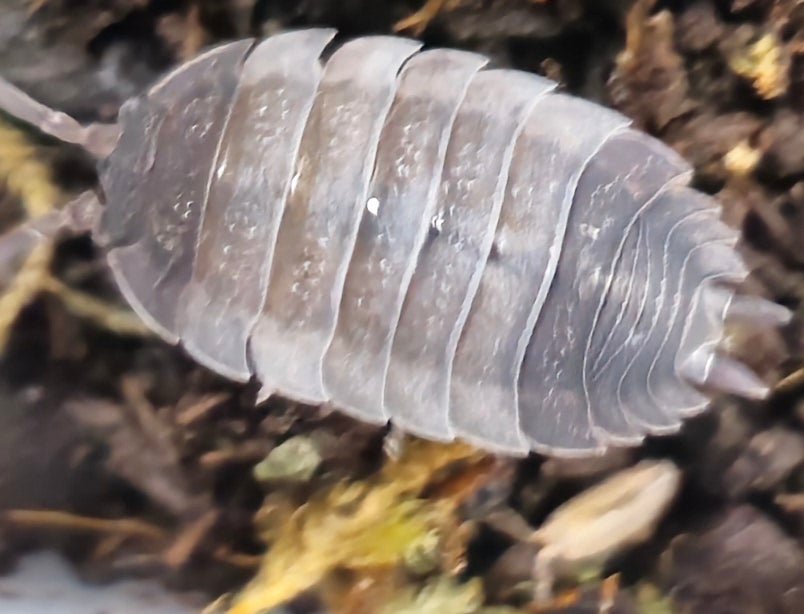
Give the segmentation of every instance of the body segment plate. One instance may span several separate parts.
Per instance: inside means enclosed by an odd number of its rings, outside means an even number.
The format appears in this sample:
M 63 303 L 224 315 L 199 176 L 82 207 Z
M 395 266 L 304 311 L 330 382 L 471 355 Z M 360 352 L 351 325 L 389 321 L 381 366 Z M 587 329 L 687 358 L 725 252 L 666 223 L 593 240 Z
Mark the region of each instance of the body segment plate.
M 515 141 L 527 113 L 539 98 L 556 87 L 552 81 L 514 71 L 490 70 L 478 73 L 471 82 L 453 125 L 430 229 L 419 254 L 394 337 L 384 395 L 385 409 L 398 425 L 413 433 L 438 439 L 449 439 L 453 436 L 449 421 L 449 385 L 455 348 L 486 263 L 500 211 Z
M 251 341 L 251 350 L 258 376 L 263 385 L 262 398 L 276 392 L 301 400 L 320 403 L 325 400 L 322 379 L 322 358 L 334 328 L 343 281 L 362 212 L 381 130 L 396 90 L 397 74 L 403 62 L 420 48 L 420 43 L 394 37 L 366 37 L 347 43 L 336 51 L 328 61 L 301 143 L 288 200 L 280 226 L 266 300 Z
M 347 271 L 335 333 L 324 358 L 324 384 L 327 395 L 334 404 L 364 419 L 382 421 L 388 418 L 382 407 L 383 390 L 393 335 L 415 261 L 429 225 L 453 119 L 471 78 L 487 61 L 482 56 L 458 51 L 436 50 L 421 53 L 410 60 L 401 72 L 399 88 L 381 135 L 372 178 L 352 257 Z
M 590 338 L 595 335 L 596 319 L 600 305 L 620 299 L 612 293 L 612 274 L 622 237 L 642 209 L 668 182 L 688 180 L 690 171 L 685 162 L 664 147 L 630 130 L 612 136 L 593 157 L 582 174 L 575 192 L 562 251 L 551 287 L 540 312 L 524 359 L 519 382 L 519 407 L 521 428 L 536 449 L 559 449 L 567 454 L 605 447 L 612 433 L 638 435 L 618 408 L 598 399 L 591 400 L 584 379 Z
M 188 350 L 196 359 L 233 379 L 246 380 L 252 375 L 247 359 L 247 341 L 264 301 L 268 275 L 280 220 L 291 180 L 295 154 L 321 78 L 320 55 L 334 35 L 334 31 L 321 29 L 285 33 L 269 38 L 256 47 L 245 61 L 234 102 L 217 156 L 204 215 L 192 280 L 184 296 L 181 328 L 183 340 Z
M 195 252 L 212 165 L 236 87 L 243 60 L 252 43 L 246 40 L 217 47 L 179 68 L 148 92 L 147 103 L 160 119 L 148 168 L 136 190 L 137 198 L 129 204 L 137 209 L 136 233 L 127 237 L 133 243 L 110 249 L 109 263 L 123 293 L 139 315 L 163 337 L 174 342 L 178 341 L 177 308 L 180 297 L 191 277 Z
M 620 115 L 582 100 L 561 94 L 554 94 L 537 101 L 516 144 L 491 255 L 486 264 L 474 302 L 458 344 L 452 372 L 450 396 L 450 419 L 457 434 L 473 439 L 479 433 L 497 448 L 510 452 L 522 452 L 530 448 L 519 429 L 517 385 L 526 346 L 550 287 L 560 256 L 573 196 L 580 176 L 588 161 L 611 134 L 626 127 L 629 121 Z M 493 411 L 493 419 L 482 418 Z

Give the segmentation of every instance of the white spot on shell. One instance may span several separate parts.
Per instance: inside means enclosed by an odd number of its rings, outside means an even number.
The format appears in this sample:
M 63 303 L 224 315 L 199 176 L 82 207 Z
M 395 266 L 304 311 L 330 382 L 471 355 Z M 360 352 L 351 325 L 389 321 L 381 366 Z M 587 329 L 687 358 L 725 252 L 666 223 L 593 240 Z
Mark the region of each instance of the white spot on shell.
M 579 229 L 582 234 L 587 237 L 593 240 L 597 239 L 600 232 L 600 228 L 584 223 L 585 224 L 580 224 Z
M 431 225 L 436 231 L 440 233 L 442 231 L 445 218 L 443 211 L 439 211 L 439 213 L 433 217 L 431 221 Z
M 220 180 L 224 175 L 226 170 L 226 162 L 225 157 L 221 162 L 216 171 L 216 179 Z

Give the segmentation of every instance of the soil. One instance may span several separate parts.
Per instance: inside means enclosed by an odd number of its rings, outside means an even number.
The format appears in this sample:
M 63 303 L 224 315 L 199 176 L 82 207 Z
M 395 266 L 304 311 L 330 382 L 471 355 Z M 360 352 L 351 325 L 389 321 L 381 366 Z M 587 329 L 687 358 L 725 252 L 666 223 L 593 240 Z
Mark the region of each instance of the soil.
M 485 603 L 534 612 L 515 588 L 529 579 L 535 550 L 482 518 L 495 505 L 512 509 L 535 529 L 556 506 L 593 483 L 643 457 L 671 458 L 684 472 L 684 488 L 648 542 L 613 555 L 602 576 L 621 575 L 613 611 L 742 612 L 804 612 L 804 356 L 804 5 L 798 0 L 670 0 L 656 3 L 625 0 L 456 0 L 427 3 L 434 13 L 402 24 L 428 45 L 482 51 L 497 65 L 530 70 L 558 80 L 564 90 L 618 109 L 687 158 L 695 166 L 695 186 L 719 198 L 727 222 L 744 233 L 740 248 L 753 271 L 746 287 L 792 309 L 794 320 L 779 332 L 746 333 L 734 340 L 737 353 L 770 384 L 782 382 L 766 403 L 721 399 L 676 436 L 648 441 L 641 449 L 583 462 L 539 458 L 502 462 L 490 478 L 479 481 L 459 509 L 460 520 L 480 519 L 462 554 L 461 580 L 478 577 L 485 581 Z M 276 400 L 254 408 L 255 387 L 230 383 L 196 365 L 180 351 L 135 328 L 115 327 L 125 308 L 99 253 L 87 236 L 60 242 L 51 262 L 52 276 L 102 302 L 92 318 L 55 292 L 37 291 L 15 319 L 0 367 L 0 558 L 9 567 L 21 553 L 38 548 L 58 549 L 70 558 L 84 576 L 99 582 L 122 576 L 156 577 L 175 590 L 204 590 L 211 599 L 239 589 L 253 576 L 265 549 L 258 526 L 277 493 L 300 506 L 334 484 L 370 477 L 383 462 L 386 430 L 360 424 L 336 413 Z M 86 121 L 113 121 L 120 104 L 181 62 L 216 42 L 310 25 L 336 26 L 343 36 L 393 32 L 425 3 L 414 0 L 91 0 L 7 0 L 0 4 L 0 73 L 44 103 Z M 80 152 L 27 132 L 35 157 L 49 168 L 62 201 L 95 183 L 93 168 Z M 314 468 L 290 467 L 287 480 L 260 481 L 251 469 L 282 443 L 295 437 L 316 443 Z M 19 222 L 26 198 L 13 169 L 0 173 L 3 228 Z M 292 600 L 296 611 L 378 611 L 378 606 L 346 606 L 317 587 Z M 599 611 L 600 587 L 594 581 L 549 611 Z M 76 519 L 142 522 L 84 529 Z

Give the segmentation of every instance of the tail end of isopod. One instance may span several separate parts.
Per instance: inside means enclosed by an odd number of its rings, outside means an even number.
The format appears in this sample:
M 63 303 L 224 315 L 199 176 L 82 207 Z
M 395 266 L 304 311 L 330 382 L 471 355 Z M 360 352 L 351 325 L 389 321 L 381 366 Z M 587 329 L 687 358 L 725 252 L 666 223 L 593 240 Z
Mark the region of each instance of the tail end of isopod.
M 732 395 L 751 400 L 764 400 L 771 394 L 772 388 L 753 368 L 741 360 L 746 358 L 745 350 L 736 339 L 749 339 L 758 334 L 770 334 L 790 323 L 793 315 L 790 309 L 764 298 L 739 294 L 727 285 L 714 284 L 704 289 L 698 308 L 709 311 L 703 317 L 697 318 L 697 322 L 708 322 L 711 328 L 717 330 L 717 335 L 706 335 L 695 329 L 695 320 L 686 335 L 686 352 L 680 353 L 677 364 L 678 374 L 689 383 L 706 392 Z M 694 347 L 697 337 L 704 341 Z
M 791 322 L 793 315 L 791 310 L 782 305 L 760 297 L 735 295 L 730 302 L 725 316 L 727 322 L 738 325 L 743 325 L 754 328 L 782 328 Z
M 746 365 L 725 355 L 712 348 L 706 349 L 702 348 L 688 357 L 679 367 L 679 374 L 688 382 L 703 390 L 726 394 L 730 394 L 753 400 L 763 400 L 770 394 L 770 387 Z

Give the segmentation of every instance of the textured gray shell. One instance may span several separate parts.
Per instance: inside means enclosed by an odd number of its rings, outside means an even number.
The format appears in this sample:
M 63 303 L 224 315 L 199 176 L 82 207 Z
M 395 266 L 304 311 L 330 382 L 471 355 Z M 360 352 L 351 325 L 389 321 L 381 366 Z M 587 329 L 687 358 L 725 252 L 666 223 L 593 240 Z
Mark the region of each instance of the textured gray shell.
M 117 281 L 134 308 L 164 338 L 183 345 L 195 359 L 231 379 L 262 381 L 262 398 L 275 394 L 310 403 L 326 403 L 368 422 L 392 421 L 408 432 L 441 441 L 459 437 L 491 450 L 519 454 L 529 450 L 580 455 L 678 429 L 683 418 L 702 409 L 708 399 L 691 384 L 706 381 L 733 292 L 722 284 L 741 280 L 746 271 L 733 250 L 736 235 L 721 223 L 714 202 L 685 186 L 691 174 L 689 166 L 662 143 L 630 128 L 627 118 L 593 103 L 555 92 L 554 82 L 520 71 L 487 69 L 484 57 L 454 50 L 420 51 L 418 42 L 383 35 L 345 42 L 322 61 L 335 32 L 313 28 L 218 47 L 179 68 L 121 110 L 122 137 L 101 173 L 107 205 L 100 231 Z

